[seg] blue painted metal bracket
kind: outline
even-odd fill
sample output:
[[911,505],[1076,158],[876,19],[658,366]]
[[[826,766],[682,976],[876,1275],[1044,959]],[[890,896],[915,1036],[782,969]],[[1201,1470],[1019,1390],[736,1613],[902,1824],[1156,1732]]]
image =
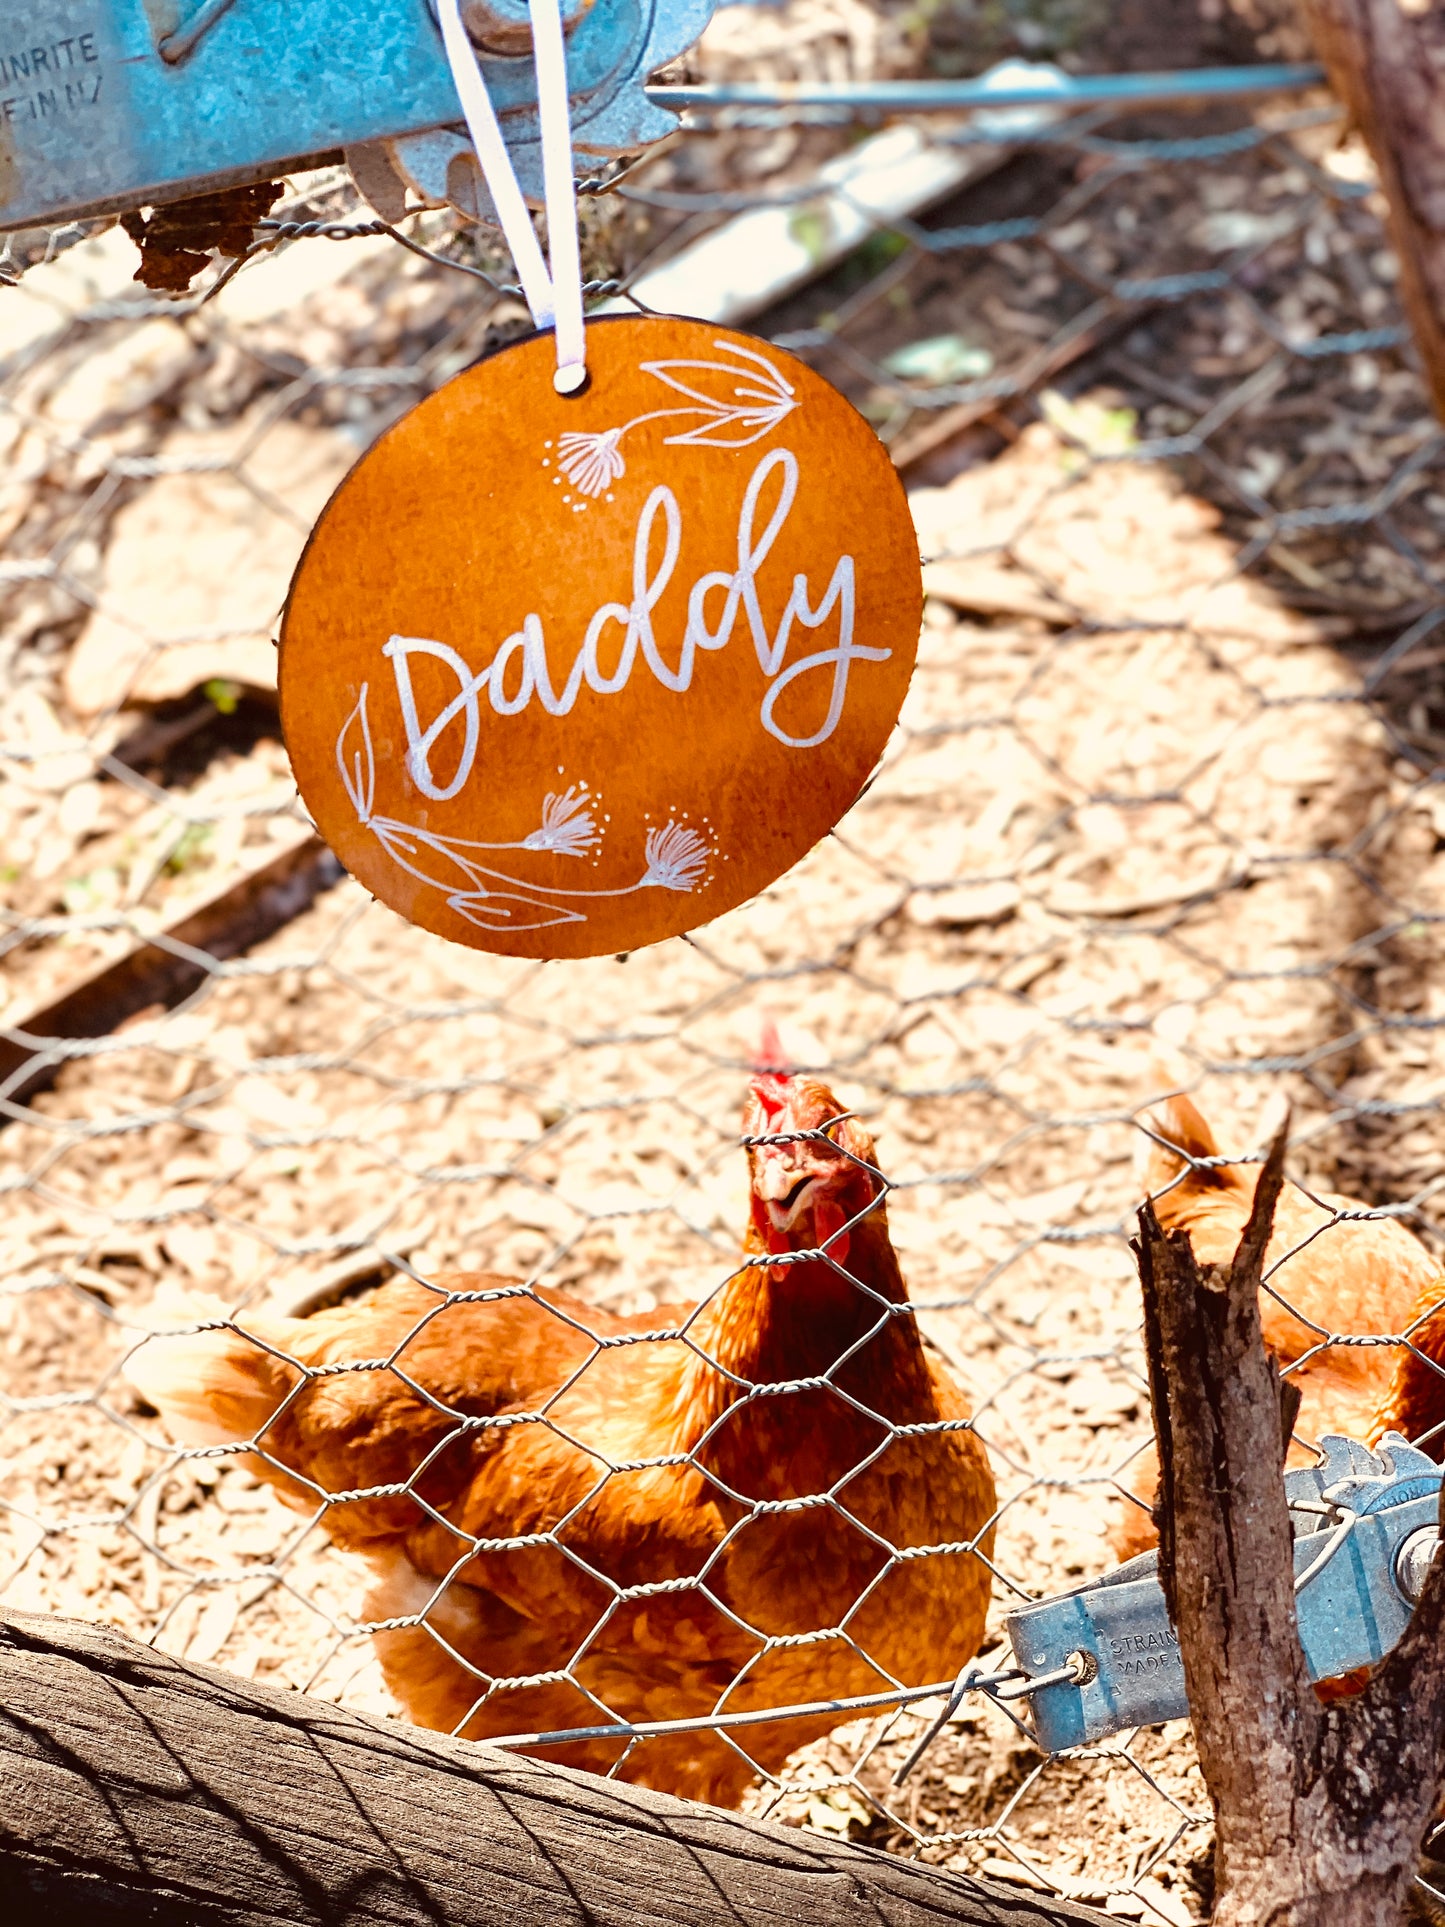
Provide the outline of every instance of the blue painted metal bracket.
[[[1322,1440],[1320,1464],[1284,1475],[1294,1532],[1294,1563],[1300,1638],[1311,1680],[1332,1678],[1379,1661],[1402,1636],[1437,1545],[1442,1468],[1397,1434],[1386,1434],[1376,1451],[1337,1435]],[[1086,1586],[1012,1613],[1005,1622],[1018,1665],[1030,1677],[1055,1679],[1033,1691],[1022,1681],[1016,1691],[1029,1699],[1035,1736],[1050,1754],[1132,1727],[1189,1715],[1182,1664],[1157,1574],[1157,1555],[1151,1551]]]
[[[437,23],[422,0],[83,0],[0,1],[0,229],[38,225],[192,195],[284,172],[323,155],[380,143],[399,178],[435,200],[445,197],[448,166],[469,148],[462,133],[412,153],[407,142],[461,121]],[[675,127],[673,114],[647,100],[644,84],[652,71],[690,46],[710,17],[713,0],[573,0],[568,49],[575,138],[579,150],[603,155],[636,151]],[[477,0],[463,11],[474,34],[496,28],[496,44],[521,50],[484,54],[480,60],[524,183],[540,190],[534,72],[521,0]]]

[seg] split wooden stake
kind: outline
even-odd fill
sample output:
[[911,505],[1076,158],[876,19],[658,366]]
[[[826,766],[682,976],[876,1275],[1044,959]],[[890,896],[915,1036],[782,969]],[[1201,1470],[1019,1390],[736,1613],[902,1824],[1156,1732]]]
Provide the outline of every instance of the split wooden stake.
[[1150,1203],[1141,1210],[1136,1251],[1142,1281],[1152,1403],[1160,1457],[1160,1574],[1178,1635],[1200,1759],[1217,1820],[1215,1927],[1398,1927],[1424,1834],[1439,1798],[1445,1729],[1445,1561],[1436,1559],[1411,1625],[1360,1696],[1323,1705],[1308,1679],[1298,1638],[1283,1470],[1279,1380],[1264,1348],[1258,1302],[1262,1267],[1283,1178],[1287,1123],[1271,1146],[1249,1222],[1229,1266],[1198,1264],[1186,1234],[1163,1231]]

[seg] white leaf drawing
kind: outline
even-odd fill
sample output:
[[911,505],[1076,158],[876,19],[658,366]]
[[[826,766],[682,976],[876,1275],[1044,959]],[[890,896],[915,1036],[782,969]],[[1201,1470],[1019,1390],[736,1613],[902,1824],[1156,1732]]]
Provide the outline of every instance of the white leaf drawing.
[[341,781],[363,827],[370,822],[374,803],[375,769],[366,710],[367,684],[362,684],[357,703],[343,725],[336,742],[336,759]]
[[483,892],[478,894],[458,893],[447,897],[448,905],[464,918],[479,928],[501,931],[515,931],[541,929],[557,925],[587,921],[583,913],[570,907],[555,905],[515,893]]
[[739,345],[720,341],[713,343],[721,355],[733,358],[714,361],[683,359],[642,363],[644,370],[700,406],[686,412],[705,416],[696,426],[665,438],[669,445],[705,445],[737,448],[747,446],[765,436],[799,406],[793,387],[767,358]]
[[471,886],[472,890],[485,892],[481,871],[463,856],[454,842],[431,832],[418,830],[389,818],[373,818],[369,826],[389,856],[410,875],[441,890],[454,891],[460,883]]

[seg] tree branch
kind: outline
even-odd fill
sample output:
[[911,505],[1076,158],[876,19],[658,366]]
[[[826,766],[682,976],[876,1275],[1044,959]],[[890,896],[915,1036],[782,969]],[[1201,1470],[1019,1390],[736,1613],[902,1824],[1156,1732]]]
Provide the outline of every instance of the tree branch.
[[1445,15],[1437,4],[1409,4],[1407,0],[1302,0],[1303,14],[1333,88],[1349,110],[1374,159],[1388,206],[1388,226],[1401,268],[1401,291],[1438,416],[1445,420]]

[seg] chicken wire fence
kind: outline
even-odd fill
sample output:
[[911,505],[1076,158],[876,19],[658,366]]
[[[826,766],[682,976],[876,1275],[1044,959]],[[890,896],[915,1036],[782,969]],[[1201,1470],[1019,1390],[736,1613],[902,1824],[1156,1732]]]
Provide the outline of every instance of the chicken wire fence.
[[[465,1676],[461,1731],[533,1732],[570,1692],[568,1728],[658,1722],[677,1731],[548,1754],[1173,1924],[1208,1911],[1208,1810],[1184,1722],[1046,1761],[994,1698],[917,1699],[969,1657],[947,1641],[891,1664],[879,1585],[904,1571],[924,1619],[988,1564],[993,1592],[979,1665],[1003,1667],[1002,1614],[1114,1564],[1149,1427],[1129,1238],[1160,1096],[1189,1090],[1233,1158],[1257,1158],[1272,1103],[1294,1102],[1293,1177],[1356,1200],[1353,1236],[1387,1223],[1433,1241],[1440,1144],[1443,853],[1439,436],[1408,344],[1369,164],[1326,100],[1296,93],[1244,107],[870,122],[831,111],[708,114],[585,204],[597,299],[686,285],[689,259],[761,276],[751,324],[834,378],[892,445],[911,491],[929,589],[918,669],[901,723],[871,785],[834,834],[762,897],[686,938],[617,959],[537,965],[451,948],[396,919],[318,854],[277,735],[272,634],[303,536],[346,467],[399,412],[527,322],[488,236],[435,212],[383,233],[337,169],[294,180],[241,267],[214,260],[186,296],[134,287],[135,246],[112,224],[10,238],[0,320],[3,384],[5,945],[3,1603],[104,1619],[190,1658],[394,1714],[373,1631]],[[448,1445],[572,1439],[562,1400],[603,1371],[617,1410],[647,1413],[657,1358],[710,1359],[707,1318],[736,1278],[749,1201],[740,1109],[768,1022],[779,1058],[817,1078],[877,1141],[878,1187],[919,1326],[972,1412],[920,1428],[933,1442],[986,1453],[998,1490],[945,1545],[860,1523],[845,1490],[733,1489],[686,1573],[643,1535],[611,1572],[568,1535],[606,1486],[707,1462],[704,1448],[570,1446],[592,1467],[584,1498],[521,1532],[448,1520],[424,1483]],[[412,1378],[405,1344],[449,1328],[430,1310],[373,1353],[361,1341],[376,1284],[461,1272],[520,1280],[461,1290],[554,1320],[563,1364],[545,1394],[488,1420],[429,1390],[437,1437],[401,1470],[367,1458],[290,1510],[239,1449],[175,1445],[138,1384],[151,1330],[336,1303],[355,1318],[351,1381]],[[760,1630],[728,1603],[728,1560],[751,1528],[798,1532],[820,1512],[864,1542],[865,1577],[838,1617],[836,1575],[798,1561],[789,1609]],[[1324,1295],[1286,1348],[1364,1429],[1413,1319]],[[418,1595],[376,1611],[342,1514],[410,1506],[444,1539]],[[490,1564],[543,1551],[559,1619],[544,1633],[506,1606],[467,1649],[477,1554]],[[954,186],[914,213],[867,216],[866,144],[884,138],[942,159]],[[879,1329],[900,1323],[858,1253],[838,1259]],[[756,220],[809,261],[780,294],[757,239]],[[834,1157],[827,1104],[773,1150]],[[282,1374],[267,1458],[304,1393]],[[783,1703],[798,1715],[786,1731],[733,1716]],[[848,1386],[832,1360],[796,1397]],[[873,1701],[803,1720],[797,1709],[840,1696]],[[904,1438],[885,1418],[867,1468]]]

